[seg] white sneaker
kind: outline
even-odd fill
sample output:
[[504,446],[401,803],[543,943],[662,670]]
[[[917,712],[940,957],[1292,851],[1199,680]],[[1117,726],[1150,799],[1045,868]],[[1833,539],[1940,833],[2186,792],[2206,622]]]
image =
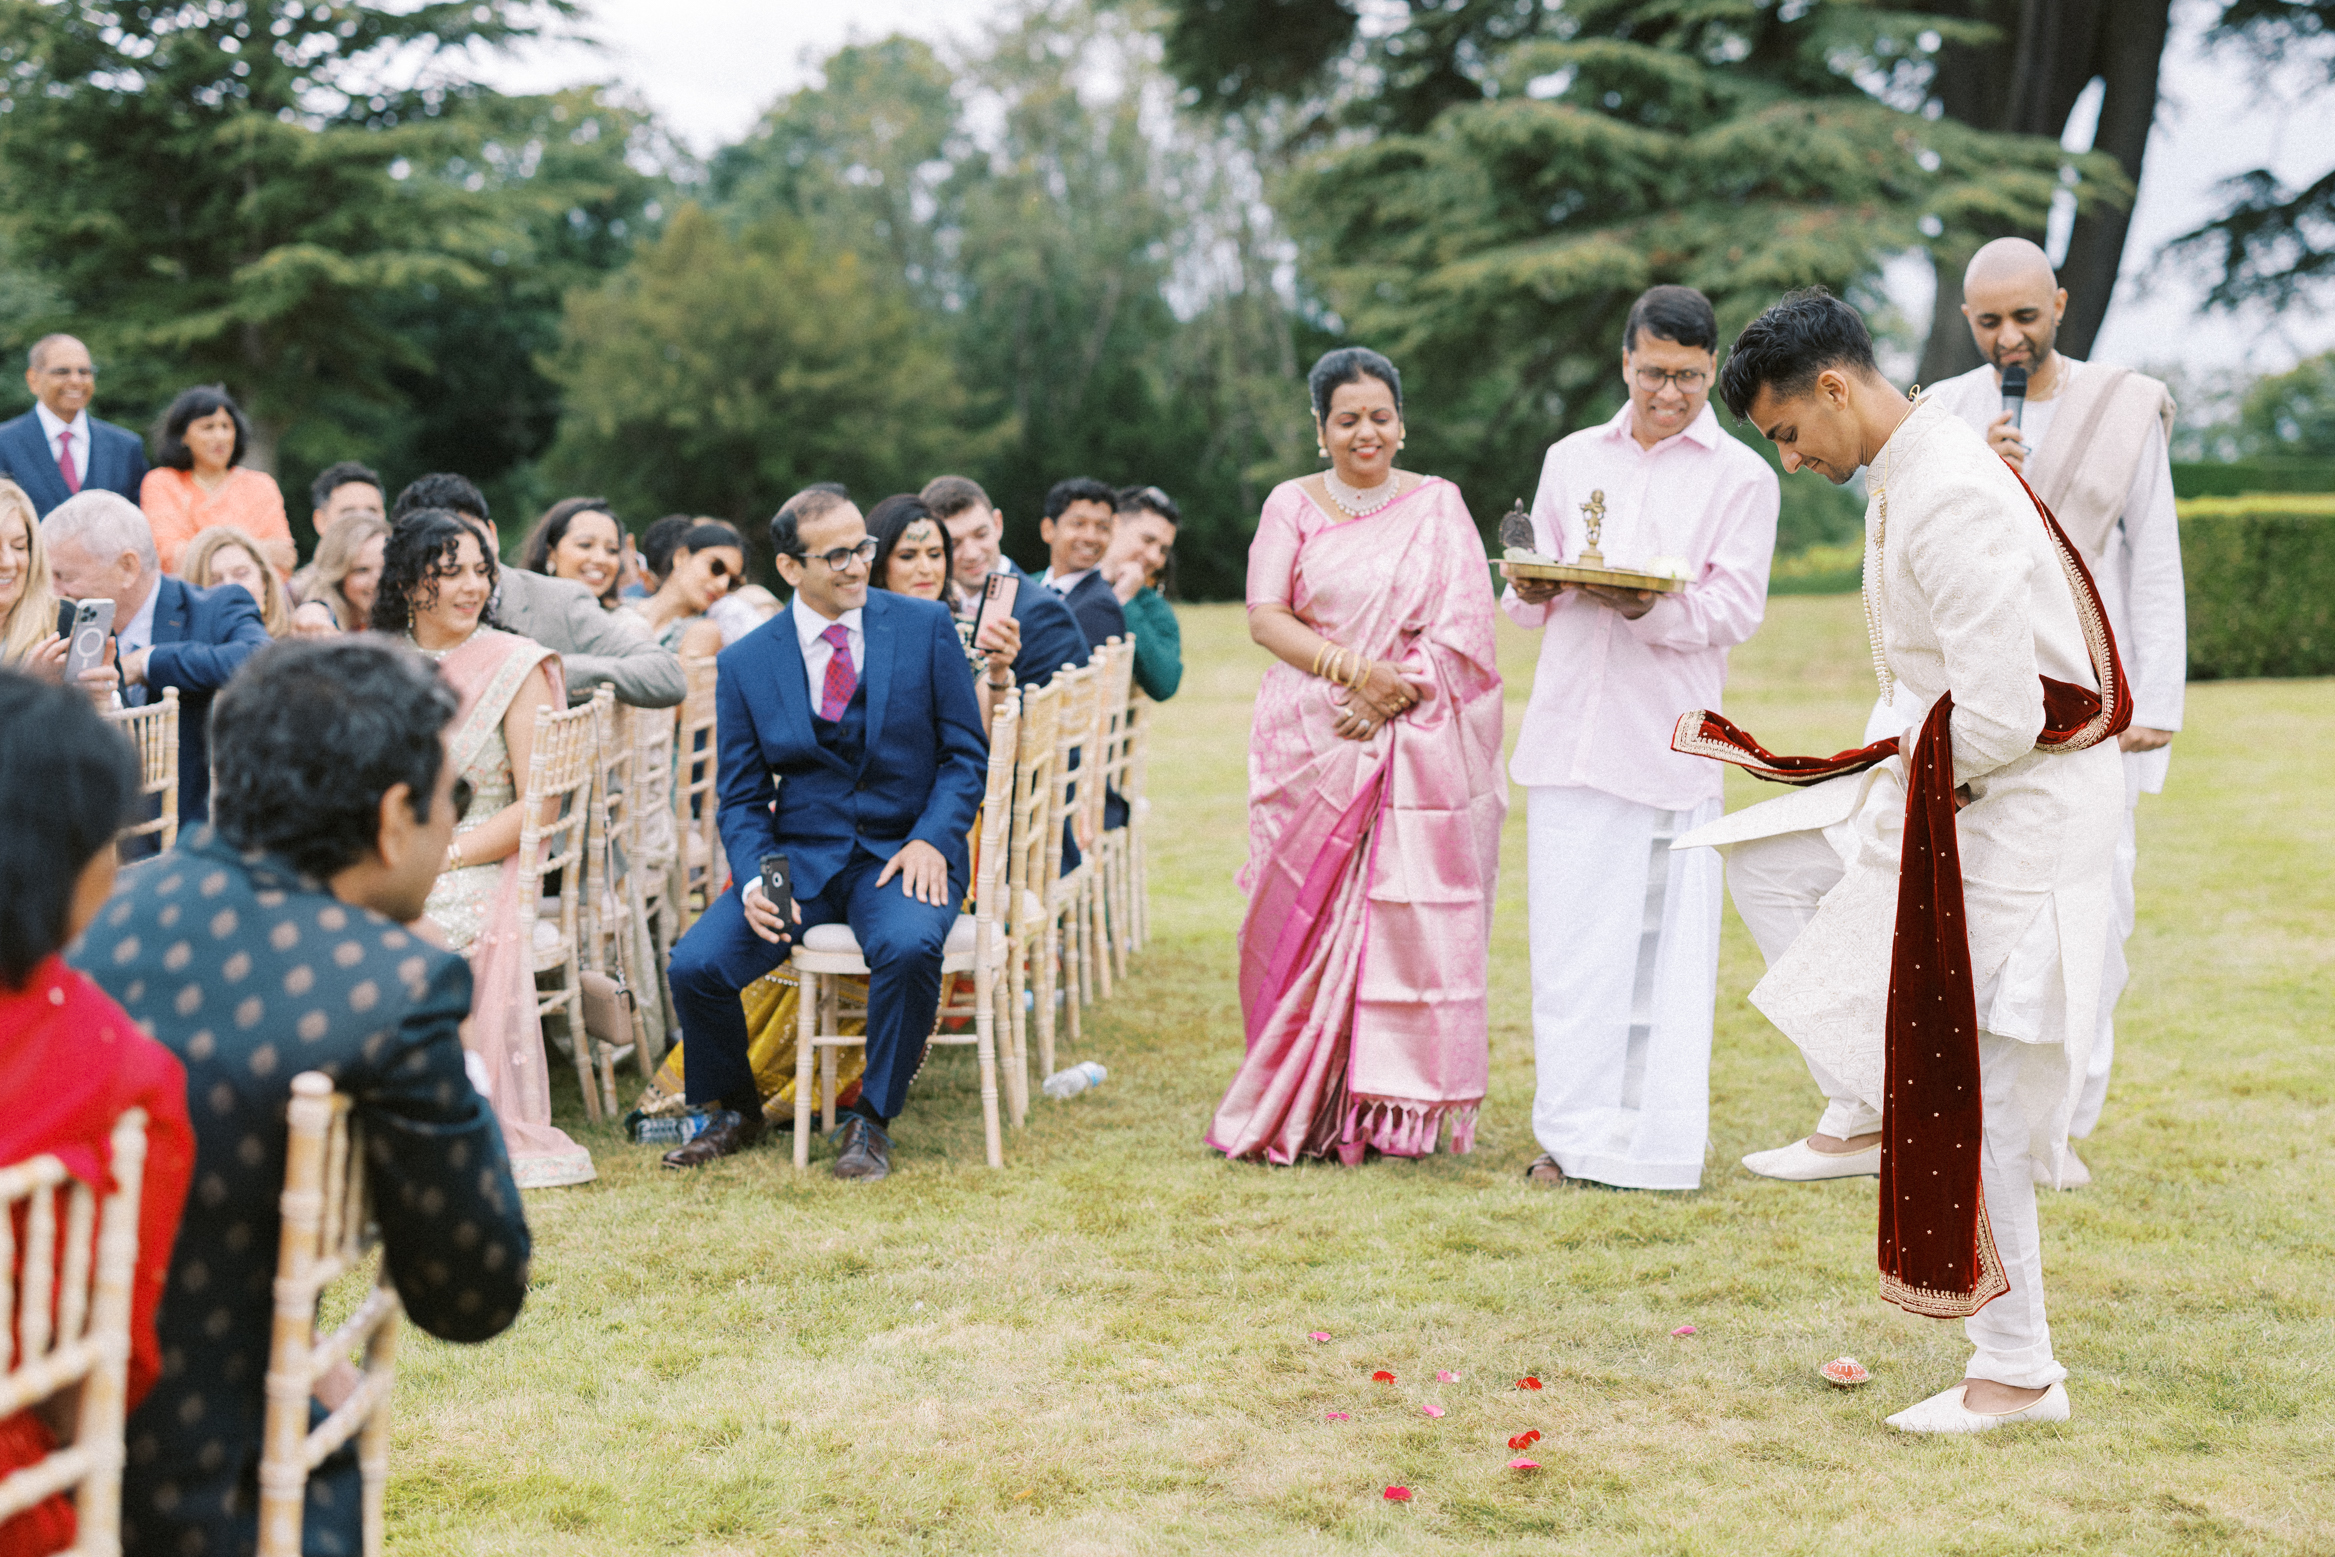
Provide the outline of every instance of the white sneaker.
[[1756,1175],[1783,1181],[1802,1182],[1879,1175],[1882,1146],[1878,1143],[1859,1151],[1838,1154],[1819,1152],[1803,1139],[1780,1148],[1748,1154],[1741,1159],[1743,1166]]
[[1980,1413],[1969,1410],[1963,1403],[1967,1380],[1885,1419],[1888,1425],[1902,1432],[1918,1434],[1973,1434],[2007,1426],[2035,1423],[2062,1423],[2071,1419],[2071,1405],[2063,1382],[2055,1382],[2039,1400],[2024,1408],[2002,1413]]
[[2089,1186],[2092,1182],[2092,1175],[2071,1147],[2065,1151],[2065,1181],[2057,1186],[2052,1184],[2047,1166],[2038,1158],[2031,1158],[2033,1177],[2038,1187],[2071,1190]]

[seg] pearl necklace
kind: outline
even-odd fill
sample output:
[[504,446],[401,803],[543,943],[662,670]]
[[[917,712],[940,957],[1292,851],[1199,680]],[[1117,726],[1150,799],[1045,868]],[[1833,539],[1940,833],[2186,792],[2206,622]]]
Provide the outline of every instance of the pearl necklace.
[[[1377,486],[1367,489],[1354,488],[1342,482],[1333,471],[1324,473],[1325,488],[1332,501],[1351,518],[1364,517],[1379,510],[1393,500],[1399,489],[1399,483],[1393,473]],[[1374,501],[1365,501],[1369,493],[1381,494]]]

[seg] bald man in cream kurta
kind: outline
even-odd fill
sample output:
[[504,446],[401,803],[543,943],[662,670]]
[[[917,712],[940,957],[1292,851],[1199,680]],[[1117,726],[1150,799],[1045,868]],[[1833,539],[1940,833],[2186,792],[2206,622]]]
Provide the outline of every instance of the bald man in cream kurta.
[[[1912,409],[1869,466],[1865,602],[1878,630],[1878,669],[1918,711],[1901,737],[1910,752],[1923,714],[1951,689],[1954,777],[1970,798],[1956,818],[1977,1009],[1985,1123],[1982,1174],[1988,1217],[2012,1289],[1965,1321],[1976,1350],[1967,1376],[2038,1390],[2066,1376],[2054,1357],[2044,1307],[2034,1185],[2057,1181],[2093,1035],[2110,911],[2110,877],[2125,784],[2113,742],[2066,755],[2035,750],[2044,719],[2039,675],[2098,688],[2068,579],[2027,493],[1982,437],[1928,399]],[[1678,841],[1677,847],[1722,846],[1739,910],[1770,964],[1751,1001],[1798,1045],[1829,1100],[1818,1132],[1842,1139],[1878,1132],[1883,1114],[1884,1035],[1905,803],[1903,759],[1735,813]]]

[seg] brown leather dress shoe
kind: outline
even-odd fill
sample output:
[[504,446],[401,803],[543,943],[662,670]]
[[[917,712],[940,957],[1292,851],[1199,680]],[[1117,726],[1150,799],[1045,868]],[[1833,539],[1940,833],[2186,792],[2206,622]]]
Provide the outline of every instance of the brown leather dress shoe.
[[834,1177],[847,1180],[878,1180],[889,1175],[891,1143],[886,1132],[864,1116],[855,1114],[848,1117],[835,1134],[839,1155],[831,1170]]
[[758,1110],[750,1115],[730,1110],[720,1110],[713,1115],[706,1129],[680,1147],[664,1155],[662,1162],[665,1167],[679,1169],[699,1167],[744,1150],[754,1144],[764,1132],[764,1119]]

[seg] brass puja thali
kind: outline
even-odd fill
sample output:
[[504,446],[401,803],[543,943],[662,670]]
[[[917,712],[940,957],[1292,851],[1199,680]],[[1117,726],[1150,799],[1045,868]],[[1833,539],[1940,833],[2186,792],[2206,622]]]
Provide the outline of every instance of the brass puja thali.
[[1580,555],[1571,563],[1554,559],[1533,549],[1534,537],[1530,520],[1521,500],[1503,520],[1499,531],[1505,553],[1499,559],[1514,577],[1669,593],[1681,590],[1686,581],[1681,574],[1616,567],[1607,563],[1599,547],[1605,509],[1602,490],[1596,490],[1582,506],[1588,541]]

